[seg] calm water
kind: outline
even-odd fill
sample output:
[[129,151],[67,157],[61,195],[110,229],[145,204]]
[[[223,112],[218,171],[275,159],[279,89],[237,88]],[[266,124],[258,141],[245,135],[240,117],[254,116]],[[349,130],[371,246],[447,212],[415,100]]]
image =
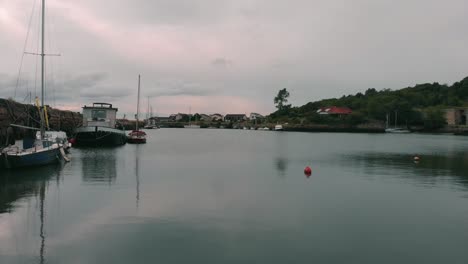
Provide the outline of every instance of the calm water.
[[[468,263],[468,138],[436,135],[381,135],[314,133],[289,133],[258,131],[225,130],[162,129],[149,132],[149,142],[145,145],[129,145],[112,149],[72,149],[73,161],[67,164],[0,175],[0,263],[269,263]],[[303,168],[309,164],[314,171],[310,178],[304,177]],[[411,159],[416,152],[423,158],[417,165]]]

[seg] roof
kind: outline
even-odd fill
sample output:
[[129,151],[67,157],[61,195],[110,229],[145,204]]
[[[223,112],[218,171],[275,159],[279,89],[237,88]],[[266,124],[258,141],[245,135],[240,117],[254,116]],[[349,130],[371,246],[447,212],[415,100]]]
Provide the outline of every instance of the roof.
[[228,114],[224,117],[243,117],[247,115],[244,114]]
[[322,114],[351,114],[352,112],[352,110],[350,108],[344,107],[328,106],[330,107],[323,107],[318,109],[317,112],[317,113]]
[[99,102],[94,102],[92,106],[86,106],[86,105],[81,108],[86,109],[106,109],[118,111],[118,109],[112,107],[112,104]]

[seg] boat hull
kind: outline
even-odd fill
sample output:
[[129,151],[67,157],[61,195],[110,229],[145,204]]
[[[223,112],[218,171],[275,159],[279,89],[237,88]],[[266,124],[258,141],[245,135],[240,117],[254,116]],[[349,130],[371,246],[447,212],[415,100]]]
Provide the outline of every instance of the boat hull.
[[75,141],[74,146],[79,147],[89,146],[90,147],[113,146],[118,146],[123,145],[127,142],[127,138],[124,131],[112,128],[104,127],[83,127],[77,129],[75,135]]
[[130,132],[128,136],[127,137],[127,142],[133,144],[142,144],[146,143],[146,133],[143,131],[139,130],[135,130],[131,132]]
[[128,137],[127,139],[127,143],[132,144],[142,144],[146,143],[146,138],[134,138]]
[[60,148],[56,147],[58,148],[53,148],[36,152],[21,155],[19,154],[13,154],[3,153],[1,157],[2,159],[2,165],[6,168],[17,168],[39,166],[53,164],[60,162],[61,158]]
[[388,133],[411,133],[411,131],[404,129],[398,129],[388,128],[390,129],[385,129],[385,132]]

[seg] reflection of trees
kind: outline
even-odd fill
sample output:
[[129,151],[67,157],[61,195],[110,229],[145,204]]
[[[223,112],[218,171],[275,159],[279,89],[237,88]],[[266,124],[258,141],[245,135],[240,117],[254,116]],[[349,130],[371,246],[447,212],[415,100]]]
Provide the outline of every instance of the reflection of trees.
[[82,153],[82,159],[83,181],[87,182],[100,183],[106,183],[111,184],[115,183],[117,174],[116,170],[116,158],[115,149],[109,148],[110,149],[101,148],[99,149],[88,149]]
[[288,153],[287,148],[287,135],[284,133],[279,133],[276,135],[277,143],[276,152],[278,156],[275,159],[275,165],[276,169],[278,172],[280,177],[285,177],[288,163],[287,154]]
[[284,177],[287,168],[287,164],[288,160],[282,157],[277,157],[275,161],[276,168],[280,175],[280,176]]
[[364,169],[370,174],[374,174],[378,173],[383,174],[402,175],[421,176],[414,178],[425,183],[435,183],[438,177],[446,176],[457,177],[461,183],[468,187],[468,159],[468,153],[462,152],[456,152],[445,155],[420,155],[421,159],[418,163],[413,163],[413,156],[409,154],[373,153],[365,153],[360,155],[346,156],[344,158],[345,162],[354,167],[359,167]]

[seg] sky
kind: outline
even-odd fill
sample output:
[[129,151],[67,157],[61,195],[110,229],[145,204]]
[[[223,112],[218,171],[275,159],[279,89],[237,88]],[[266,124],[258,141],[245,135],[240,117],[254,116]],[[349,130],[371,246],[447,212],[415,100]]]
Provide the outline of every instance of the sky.
[[[133,116],[136,111],[138,75],[141,74],[141,110],[145,116],[148,100],[154,113],[161,116],[179,112],[220,113],[247,113],[254,112],[268,114],[275,110],[273,99],[280,89],[287,88],[291,95],[289,101],[295,107],[312,101],[356,93],[370,88],[383,89],[397,89],[428,82],[435,82],[451,84],[468,76],[468,0],[283,0],[67,0],[46,0],[46,53],[61,55],[46,57],[46,103],[58,108],[80,111],[82,106],[94,102],[108,102],[119,108],[119,115]],[[40,95],[39,57],[22,52],[39,52],[40,0],[0,0],[0,97],[28,101],[27,94]]]

